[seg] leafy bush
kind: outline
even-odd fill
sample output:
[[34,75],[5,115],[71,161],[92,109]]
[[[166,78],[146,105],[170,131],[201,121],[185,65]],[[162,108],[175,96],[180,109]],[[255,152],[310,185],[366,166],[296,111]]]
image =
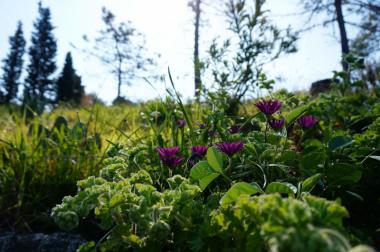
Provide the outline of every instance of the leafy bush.
[[78,182],[78,193],[74,196],[66,196],[62,203],[53,209],[52,215],[61,228],[68,230],[75,229],[83,218],[88,218],[92,211],[102,228],[109,231],[101,244],[90,243],[82,247],[81,251],[90,251],[96,247],[100,247],[102,251],[117,251],[129,249],[146,250],[198,250],[249,251],[253,248],[258,251],[348,251],[351,247],[345,235],[341,220],[349,214],[345,208],[334,202],[308,195],[304,195],[301,200],[290,198],[283,198],[278,194],[273,194],[250,197],[246,195],[239,197],[234,204],[219,205],[217,199],[221,197],[217,193],[209,196],[208,204],[204,204],[200,188],[178,174],[167,179],[168,188],[161,191],[157,190],[148,172],[143,169],[135,173],[130,173],[128,166],[121,158],[115,157],[106,160],[98,178],[93,176]]

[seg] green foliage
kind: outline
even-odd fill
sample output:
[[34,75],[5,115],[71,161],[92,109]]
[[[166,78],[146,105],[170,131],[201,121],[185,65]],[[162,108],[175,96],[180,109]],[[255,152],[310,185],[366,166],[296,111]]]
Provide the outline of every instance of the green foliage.
[[205,66],[209,68],[216,85],[216,91],[208,94],[211,99],[220,99],[215,103],[221,109],[225,109],[228,115],[236,115],[238,105],[240,104],[241,100],[246,93],[254,91],[257,87],[271,90],[273,85],[273,81],[266,78],[263,71],[263,67],[266,63],[271,62],[284,54],[296,52],[295,42],[297,37],[289,28],[282,30],[277,27],[270,21],[268,12],[265,8],[265,1],[253,1],[251,4],[244,0],[232,0],[226,2],[225,9],[227,20],[231,34],[230,38],[223,41],[214,40],[208,51],[209,55],[208,61]]
[[[200,188],[191,184],[186,178],[176,175],[166,180],[170,187],[161,191],[157,189],[147,171],[141,170],[126,177],[120,174],[128,174],[128,164],[118,157],[104,160],[105,166],[101,171],[114,169],[113,176],[106,178],[92,176],[78,182],[78,193],[74,196],[66,196],[63,201],[52,210],[52,216],[62,229],[71,230],[78,227],[80,219],[89,218],[91,211],[102,228],[109,231],[105,241],[95,246],[104,251],[124,250],[130,248],[137,250],[188,249],[200,251],[212,249],[242,251],[249,251],[253,246],[259,251],[271,250],[275,248],[279,251],[303,251],[307,248],[311,251],[346,251],[351,247],[343,232],[342,219],[348,215],[347,211],[337,203],[307,195],[300,200],[282,198],[277,194],[248,197],[248,195],[262,191],[257,184],[237,183],[221,199],[222,206],[212,205],[203,205]],[[95,247],[93,242],[81,247],[80,251],[90,251]],[[218,243],[210,242],[218,239]],[[121,165],[115,169],[115,165]]]
[[212,212],[211,224],[215,233],[223,238],[220,245],[223,251],[250,251],[253,247],[257,251],[346,251],[350,248],[348,240],[338,231],[342,229],[342,218],[348,215],[347,210],[336,203],[311,196],[305,196],[302,201],[289,198],[285,199],[281,198],[278,194],[249,197],[240,197],[238,201],[234,204],[227,204]]
[[34,29],[31,40],[31,45],[29,48],[29,54],[30,58],[27,70],[28,74],[25,80],[24,90],[23,105],[27,108],[39,114],[42,113],[46,105],[52,102],[52,95],[54,98],[54,92],[55,88],[52,76],[56,69],[56,64],[55,59],[57,51],[57,43],[53,33],[54,27],[51,22],[51,13],[49,8],[43,7],[41,2],[39,2],[38,10],[39,16],[34,25]]
[[9,38],[10,50],[9,54],[7,56],[3,61],[3,67],[2,65],[3,74],[0,82],[0,97],[2,92],[2,88],[5,91],[4,98],[0,98],[0,103],[9,103],[15,100],[17,96],[19,85],[19,80],[21,76],[23,68],[23,57],[24,55],[26,42],[24,38],[22,27],[22,24],[19,20],[16,32],[13,36]]
[[198,163],[191,169],[190,174],[190,178],[199,181],[199,185],[202,190],[203,190],[215,179],[220,175],[220,173],[212,168],[207,162],[203,161],[202,161]]
[[77,75],[73,66],[73,62],[70,52],[66,54],[65,63],[64,67],[60,76],[57,81],[57,87],[56,98],[57,102],[68,102],[74,105],[80,105],[82,97],[84,94],[84,88],[81,84],[81,78]]
[[[87,217],[92,210],[95,214],[95,218],[99,220],[101,227],[110,230],[106,241],[100,246],[108,251],[128,248],[130,246],[136,249],[141,248],[148,249],[163,248],[172,243],[172,233],[176,228],[189,229],[194,225],[190,220],[196,217],[198,211],[193,211],[194,207],[199,207],[199,202],[190,203],[201,192],[198,187],[189,183],[187,179],[177,175],[167,180],[171,188],[160,192],[154,186],[150,174],[143,170],[131,174],[127,178],[120,175],[127,172],[128,167],[120,165],[115,171],[113,179],[106,180],[102,178],[91,177],[78,182],[78,193],[74,197],[68,196],[64,198],[62,204],[56,206],[51,214],[62,229],[70,230],[78,226],[78,220]],[[122,164],[118,158],[106,160],[107,165],[100,171],[113,169],[116,164]],[[86,251],[86,244],[81,251]]]
[[[175,99],[157,100],[136,106],[95,107],[76,111],[60,108],[29,122],[23,121],[21,128],[9,123],[18,116],[5,114],[0,124],[5,130],[0,132],[3,141],[0,147],[14,154],[0,160],[7,167],[1,170],[0,186],[8,193],[1,193],[2,204],[12,202],[8,199],[22,199],[22,206],[38,204],[46,191],[55,191],[56,196],[69,195],[53,211],[52,216],[62,229],[78,232],[88,229],[98,234],[88,237],[95,241],[82,247],[82,251],[100,250],[105,251],[141,250],[188,251],[246,251],[254,247],[259,251],[303,251],[310,247],[312,251],[349,251],[355,245],[362,243],[373,245],[380,220],[377,214],[380,185],[378,160],[380,145],[379,97],[377,93],[353,93],[343,96],[335,92],[312,99],[306,95],[279,91],[271,94],[271,99],[279,99],[283,104],[280,110],[269,118],[258,112],[254,101],[244,105],[239,116],[228,116],[210,101],[197,104],[184,104],[172,85]],[[177,146],[175,156],[183,160],[172,167],[157,152],[158,145],[163,148]],[[219,143],[227,143],[242,142],[244,148],[229,156],[221,152]],[[303,115],[314,115],[319,123],[308,129],[301,128],[297,119]],[[271,118],[287,118],[287,126],[279,130],[270,129],[267,120]],[[64,181],[72,184],[71,190],[60,191],[47,184],[48,180],[57,183]],[[194,153],[191,147],[201,145],[207,153]],[[20,132],[3,135],[16,127]],[[179,120],[185,120],[185,125],[178,125]],[[74,194],[76,179],[78,191]],[[17,206],[9,209],[24,209]],[[31,170],[33,180],[29,181]],[[13,167],[23,167],[20,171]],[[42,186],[34,187],[41,182]]]
[[242,195],[252,195],[258,193],[263,193],[262,189],[260,187],[257,183],[253,183],[249,184],[245,182],[239,182],[235,184],[234,184],[223,196],[220,201],[220,205],[230,204],[234,202],[236,200]]

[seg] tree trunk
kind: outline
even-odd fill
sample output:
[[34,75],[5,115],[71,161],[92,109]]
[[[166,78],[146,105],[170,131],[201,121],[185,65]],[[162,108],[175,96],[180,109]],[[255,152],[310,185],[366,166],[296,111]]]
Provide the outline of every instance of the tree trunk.
[[199,34],[200,18],[201,10],[200,8],[201,0],[195,0],[195,5],[193,9],[195,13],[195,22],[194,51],[194,74],[195,94],[196,100],[199,100],[200,95],[201,83],[200,61],[199,58]]
[[121,97],[121,93],[122,77],[122,61],[120,55],[119,57],[118,67],[117,71],[118,81],[117,98],[115,99],[119,99]]
[[[334,0],[335,9],[337,17],[337,20],[339,28],[340,35],[341,45],[342,54],[343,56],[349,53],[349,47],[347,35],[344,18],[342,8],[342,0]],[[343,70],[347,72],[348,70],[348,65],[345,61],[342,62]]]

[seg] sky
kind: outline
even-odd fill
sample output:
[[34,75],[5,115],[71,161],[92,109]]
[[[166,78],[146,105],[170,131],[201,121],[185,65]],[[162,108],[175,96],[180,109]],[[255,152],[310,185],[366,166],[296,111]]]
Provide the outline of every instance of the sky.
[[[130,20],[137,29],[145,34],[147,50],[162,55],[158,61],[158,73],[165,75],[169,66],[176,86],[184,98],[191,98],[194,93],[192,61],[193,49],[193,13],[187,5],[188,0],[51,0],[42,0],[43,6],[48,6],[52,14],[52,22],[55,27],[54,34],[57,39],[58,47],[57,63],[58,67],[56,74],[57,77],[63,66],[65,54],[70,50],[73,57],[74,66],[81,77],[87,93],[94,93],[109,104],[116,96],[117,88],[115,79],[106,67],[98,60],[85,54],[76,48],[92,47],[83,40],[83,34],[93,39],[103,26],[101,18],[101,9],[104,5],[115,15],[120,22]],[[313,81],[331,77],[332,71],[340,69],[340,47],[337,39],[333,36],[331,27],[321,27],[303,34],[297,43],[298,53],[285,56],[265,67],[269,77],[273,78],[282,77],[275,84],[276,89],[285,87],[290,90],[307,90]],[[23,22],[24,33],[28,48],[35,18],[37,18],[38,0],[0,0],[0,59],[4,58],[9,50],[8,37],[14,34],[18,19]],[[284,28],[290,25],[296,30],[305,27],[305,18],[300,16],[288,15],[290,13],[297,13],[301,11],[298,0],[267,0],[266,8],[270,10],[272,19],[279,27]],[[206,56],[206,51],[212,39],[225,34],[226,26],[224,20],[218,14],[218,10],[210,7],[221,0],[208,0],[202,20],[200,54],[201,58]],[[122,86],[122,95],[133,101],[140,101],[164,96],[167,83],[152,80],[153,88],[143,79],[130,86]],[[26,54],[25,61],[29,60]],[[206,81],[208,86],[210,81]]]

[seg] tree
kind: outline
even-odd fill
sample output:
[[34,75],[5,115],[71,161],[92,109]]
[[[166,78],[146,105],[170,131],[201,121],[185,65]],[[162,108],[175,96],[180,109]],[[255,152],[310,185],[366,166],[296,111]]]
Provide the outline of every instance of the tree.
[[[358,34],[354,38],[351,43],[352,52],[356,55],[366,58],[371,56],[380,51],[380,42],[379,44],[380,36],[380,0],[373,0],[369,2],[358,1],[357,5],[357,12],[360,12],[362,17],[360,21],[356,26],[359,30]],[[353,22],[352,25],[356,25]]]
[[56,89],[54,85],[55,83],[52,76],[56,69],[56,64],[55,60],[57,49],[57,43],[53,33],[54,28],[51,22],[51,14],[49,9],[42,6],[41,2],[39,2],[38,7],[39,16],[35,22],[31,40],[31,45],[29,48],[29,54],[30,58],[27,70],[28,74],[25,81],[24,96],[24,104],[31,106],[39,112],[41,112],[46,105],[54,102],[55,91]]
[[[351,52],[350,47],[350,41],[355,43],[351,45],[355,48],[354,52],[359,48],[368,54],[365,43],[369,43],[370,39],[375,44],[374,47],[380,48],[378,41],[380,37],[380,27],[379,23],[380,9],[380,0],[323,0],[301,0],[302,3],[306,12],[309,16],[309,21],[311,21],[316,14],[325,13],[328,18],[321,23],[325,25],[336,23],[338,25],[340,37],[341,51],[343,56],[348,54]],[[347,32],[347,26],[351,26],[359,29],[359,33],[357,39],[349,38]],[[347,72],[348,70],[348,62],[342,61],[343,70]],[[319,24],[311,26],[316,28]],[[361,19],[357,18],[359,17],[364,17]]]
[[201,11],[201,6],[202,0],[193,0],[189,2],[189,5],[192,9],[195,15],[194,30],[194,52],[193,56],[194,64],[194,78],[195,96],[197,100],[199,100],[200,94],[200,90],[202,85],[201,78],[201,65],[199,55],[199,34]]
[[230,38],[220,43],[216,40],[211,44],[209,51],[210,58],[207,63],[211,70],[212,75],[220,96],[225,96],[228,100],[221,103],[229,106],[226,113],[234,114],[242,98],[247,92],[252,91],[262,83],[272,83],[266,80],[263,75],[263,66],[268,63],[287,53],[291,53],[296,51],[295,44],[297,37],[291,32],[290,28],[283,30],[279,29],[269,21],[267,12],[263,8],[265,1],[261,0],[254,1],[254,6],[249,6],[245,0],[229,0],[226,5],[226,13],[227,19],[231,33]]
[[81,101],[82,97],[84,93],[84,88],[81,84],[81,78],[77,75],[73,65],[72,57],[70,51],[66,55],[64,67],[58,80],[57,81],[57,94],[56,98],[58,103],[61,102],[71,102],[77,105],[79,105]]
[[25,44],[26,44],[23,33],[22,24],[19,20],[15,34],[9,38],[10,50],[9,54],[7,56],[3,61],[3,67],[2,65],[3,72],[2,81],[2,85],[5,91],[4,97],[2,102],[9,103],[17,97],[20,76],[21,76],[23,68],[23,57],[25,50]]
[[[145,37],[133,27],[130,21],[115,24],[115,15],[104,7],[102,8],[102,18],[105,28],[99,32],[99,36],[95,40],[95,45],[93,50],[84,50],[89,54],[98,58],[103,63],[109,67],[110,71],[117,78],[117,96],[115,100],[122,100],[121,90],[121,86],[125,84],[130,85],[135,81],[139,74],[146,73],[149,68],[155,65],[154,58],[146,56],[147,52],[145,48]],[[89,39],[85,36],[85,40],[89,41]]]

